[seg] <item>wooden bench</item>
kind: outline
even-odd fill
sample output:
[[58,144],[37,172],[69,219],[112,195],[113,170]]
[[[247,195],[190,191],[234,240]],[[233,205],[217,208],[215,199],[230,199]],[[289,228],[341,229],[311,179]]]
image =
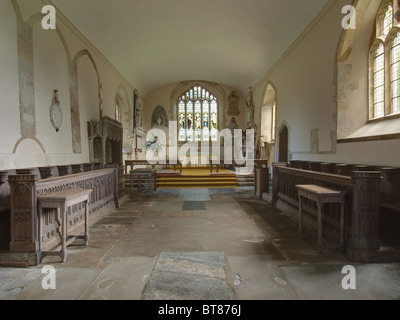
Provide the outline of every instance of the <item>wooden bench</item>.
[[[42,196],[38,196],[38,210],[39,218],[38,216],[39,228],[39,250],[41,253],[41,260],[46,256],[61,256],[63,264],[66,260],[67,253],[66,248],[78,239],[83,239],[85,247],[88,245],[89,237],[89,196],[93,190],[89,189],[80,189],[78,190],[73,189],[69,190],[61,191]],[[52,251],[42,251],[43,223],[42,209],[57,209],[57,218],[59,225],[59,233],[61,237],[61,245]],[[80,236],[72,236],[68,235],[68,223],[67,218],[68,212],[68,208],[79,203],[85,203],[85,222],[84,235]]]
[[303,232],[303,211],[302,198],[306,198],[316,202],[318,210],[317,218],[318,240],[318,250],[321,251],[323,247],[337,247],[330,244],[329,245],[324,242],[322,235],[322,229],[323,207],[324,203],[339,203],[341,207],[340,224],[340,248],[344,250],[344,242],[345,238],[344,227],[345,197],[346,193],[342,191],[338,191],[315,185],[295,185],[298,190],[299,204],[299,228],[300,238],[302,238]]

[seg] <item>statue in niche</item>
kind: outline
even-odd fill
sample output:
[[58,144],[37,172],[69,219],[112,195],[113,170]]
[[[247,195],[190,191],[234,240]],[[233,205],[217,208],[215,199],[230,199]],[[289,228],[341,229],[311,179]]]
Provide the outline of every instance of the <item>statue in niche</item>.
[[135,127],[139,129],[142,129],[143,122],[142,118],[141,109],[141,105],[140,102],[136,110],[135,117]]
[[162,106],[157,106],[154,111],[152,117],[151,126],[154,127],[167,127],[169,126],[169,122],[167,114],[165,110]]
[[138,130],[141,131],[143,126],[142,109],[141,101],[140,98],[139,93],[137,90],[134,94],[134,130]]
[[57,133],[61,129],[62,123],[62,111],[58,94],[58,90],[54,90],[50,110],[50,116],[51,122]]
[[254,121],[254,114],[255,108],[254,104],[252,87],[250,87],[249,90],[249,99],[247,102],[246,100],[247,110],[248,119],[247,124],[247,129],[252,130],[254,130],[254,141],[255,155],[256,159],[258,157],[257,150],[259,150],[259,142],[260,142],[258,138],[258,127],[256,123]]
[[254,121],[254,110],[255,110],[253,98],[253,92],[251,86],[249,89],[249,100],[247,101],[246,102],[247,109],[248,119],[247,127],[249,128],[253,125]]

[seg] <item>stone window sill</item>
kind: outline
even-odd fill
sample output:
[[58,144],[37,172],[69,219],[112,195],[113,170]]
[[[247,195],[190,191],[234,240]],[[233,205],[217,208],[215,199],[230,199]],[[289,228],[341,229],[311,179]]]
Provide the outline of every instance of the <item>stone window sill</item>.
[[359,142],[374,141],[389,140],[400,139],[400,114],[395,114],[383,118],[370,120],[362,127],[347,137],[342,139],[338,139],[338,143],[346,143]]

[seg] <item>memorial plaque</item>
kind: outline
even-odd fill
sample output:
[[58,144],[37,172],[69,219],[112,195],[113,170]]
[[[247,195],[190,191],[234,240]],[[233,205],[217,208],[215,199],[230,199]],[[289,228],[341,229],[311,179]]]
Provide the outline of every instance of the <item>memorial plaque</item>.
[[51,106],[50,109],[50,119],[53,126],[56,130],[57,132],[61,129],[62,123],[62,111],[58,97],[58,91],[56,90],[55,89],[54,93]]

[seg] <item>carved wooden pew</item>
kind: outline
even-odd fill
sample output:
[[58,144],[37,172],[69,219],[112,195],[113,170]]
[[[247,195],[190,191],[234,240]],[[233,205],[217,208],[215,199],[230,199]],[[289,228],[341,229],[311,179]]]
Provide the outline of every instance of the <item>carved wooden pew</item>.
[[[285,212],[297,220],[299,208],[298,193],[296,185],[310,184],[345,192],[346,196],[345,219],[346,249],[347,255],[352,261],[362,262],[378,261],[383,258],[380,254],[379,225],[379,208],[380,186],[382,175],[380,171],[354,171],[351,177],[334,174],[297,169],[288,167],[284,164],[274,164],[272,200],[273,205]],[[325,230],[333,236],[340,234],[340,209],[333,206],[326,209],[325,222]],[[318,210],[314,203],[304,201],[304,208],[306,212],[303,222],[313,228],[316,224]]]
[[[89,197],[89,223],[91,224],[108,212],[112,204],[119,208],[118,173],[116,168],[103,169],[60,176],[41,180],[35,170],[30,169],[18,172],[25,174],[11,175],[7,176],[10,186],[10,204],[11,234],[10,251],[16,253],[29,253],[28,265],[37,265],[40,261],[40,255],[39,242],[41,242],[42,250],[49,251],[60,245],[60,237],[57,231],[59,227],[56,216],[57,210],[51,209],[43,210],[42,217],[38,216],[38,197],[44,197],[61,191],[72,190],[91,189],[92,193]],[[71,232],[84,226],[85,205],[75,204],[68,210],[67,221],[68,227]],[[44,222],[41,228],[42,238],[39,240],[39,228],[38,221],[39,217]]]

